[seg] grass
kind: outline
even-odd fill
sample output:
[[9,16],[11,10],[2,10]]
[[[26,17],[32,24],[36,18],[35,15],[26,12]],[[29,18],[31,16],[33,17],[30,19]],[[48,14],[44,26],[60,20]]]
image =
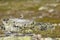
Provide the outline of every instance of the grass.
[[60,19],[52,18],[45,17],[41,19],[39,18],[36,19],[37,22],[45,22],[56,23],[60,23]]

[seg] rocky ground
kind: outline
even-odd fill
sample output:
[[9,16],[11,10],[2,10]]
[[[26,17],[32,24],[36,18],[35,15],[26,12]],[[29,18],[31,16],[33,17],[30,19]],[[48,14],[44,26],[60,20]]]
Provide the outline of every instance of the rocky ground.
[[[35,21],[37,21],[37,22],[51,22],[51,23],[60,23],[60,0],[51,0],[49,1],[49,0],[0,0],[0,19],[2,19],[2,18],[16,17],[16,18],[19,18],[22,17],[22,18],[27,18],[27,19],[34,19]],[[51,33],[50,32],[48,32],[49,35],[53,35],[54,34],[54,36],[57,35],[59,36],[60,34],[59,34],[60,33],[60,30],[59,29],[60,27],[56,27],[56,30],[54,30],[54,32]],[[46,32],[43,31],[43,33],[41,33],[43,35],[44,32],[46,35],[47,31]],[[3,23],[0,21],[0,24]],[[55,33],[57,33],[55,34]],[[49,33],[50,33],[50,34]]]

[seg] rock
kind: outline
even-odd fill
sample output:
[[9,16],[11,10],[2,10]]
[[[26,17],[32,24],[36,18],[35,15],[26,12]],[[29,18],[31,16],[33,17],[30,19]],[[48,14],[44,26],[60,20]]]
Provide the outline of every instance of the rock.
[[51,9],[47,11],[50,13],[54,12],[54,9]]
[[39,10],[44,10],[49,9],[47,7],[43,6],[38,9]]
[[60,26],[60,23],[57,25]]
[[46,4],[46,6],[56,7],[58,4],[52,3],[50,4]]

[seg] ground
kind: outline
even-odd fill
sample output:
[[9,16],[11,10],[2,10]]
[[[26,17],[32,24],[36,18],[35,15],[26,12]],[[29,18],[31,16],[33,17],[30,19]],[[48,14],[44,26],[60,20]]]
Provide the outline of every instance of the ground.
[[[56,23],[60,23],[60,6],[60,2],[56,2],[56,0],[49,0],[51,1],[47,0],[34,0],[36,1],[32,0],[0,0],[0,19],[5,18],[13,17],[20,18],[20,15],[23,14],[24,16],[24,18],[31,19],[33,18],[31,17],[37,17],[41,15],[47,15],[42,18],[38,18],[34,19],[35,21],[40,22],[47,22]],[[58,6],[54,8],[56,10],[52,13],[50,13],[45,10],[41,11],[37,9],[40,9],[38,8],[45,5],[46,4],[48,3],[55,3],[59,4]],[[58,35],[59,35],[60,35],[60,28],[59,30],[60,27],[56,27],[56,31],[55,29],[53,33],[52,34],[49,30],[48,33],[51,33],[48,35],[53,35],[54,34],[53,38],[54,37]],[[43,32],[45,35],[45,32],[47,36],[47,32],[43,31],[41,33],[43,36]],[[51,8],[50,6],[49,8]],[[0,22],[1,24],[1,20]],[[60,37],[60,36],[57,36],[59,37]],[[58,29],[58,30],[57,31],[57,29]],[[38,31],[38,33],[39,33],[39,32]]]

